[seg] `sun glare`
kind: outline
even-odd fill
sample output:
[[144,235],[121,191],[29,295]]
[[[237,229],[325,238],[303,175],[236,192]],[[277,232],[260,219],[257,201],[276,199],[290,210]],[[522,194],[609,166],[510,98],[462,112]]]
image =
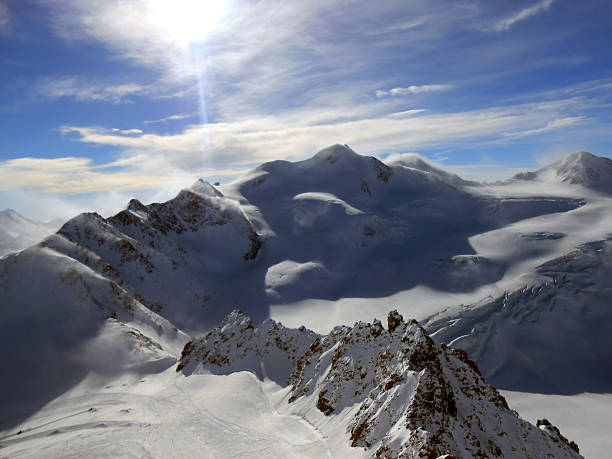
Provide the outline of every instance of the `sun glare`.
[[150,0],[148,6],[148,19],[151,24],[157,27],[167,34],[167,38],[183,47],[203,41],[220,23],[227,8],[227,0]]

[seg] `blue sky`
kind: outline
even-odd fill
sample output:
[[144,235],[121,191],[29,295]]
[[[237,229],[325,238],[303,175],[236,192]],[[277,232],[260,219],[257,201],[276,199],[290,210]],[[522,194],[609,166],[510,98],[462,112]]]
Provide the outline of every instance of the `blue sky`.
[[414,0],[376,2],[341,0],[278,1],[190,0],[0,0],[0,208],[11,207],[33,218],[63,217],[84,209],[113,211],[134,195],[146,201],[165,199],[200,176],[226,183],[260,162],[276,159],[301,160],[332,143],[346,143],[360,153],[384,158],[391,153],[415,152],[466,177],[489,179],[509,176],[518,169],[532,168],[580,149],[611,156],[612,98],[612,5],[609,1],[537,0],[506,1]]

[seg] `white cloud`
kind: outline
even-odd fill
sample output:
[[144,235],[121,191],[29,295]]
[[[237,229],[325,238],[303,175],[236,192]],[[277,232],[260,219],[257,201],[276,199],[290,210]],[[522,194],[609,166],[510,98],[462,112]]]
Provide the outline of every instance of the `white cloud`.
[[110,102],[115,104],[128,101],[130,96],[143,95],[151,92],[151,88],[141,85],[132,83],[115,85],[104,85],[74,77],[48,77],[39,81],[35,88],[35,92],[40,96],[50,99],[68,98],[72,98],[79,101],[96,102]]
[[154,120],[147,120],[143,121],[144,124],[148,124],[163,123],[170,121],[186,119],[196,116],[196,114],[174,114],[176,115],[171,115],[160,119]]
[[342,107],[338,107],[336,112],[322,113],[311,119],[294,112],[284,116],[267,117],[230,123],[221,122],[204,125],[193,125],[176,134],[145,133],[126,136],[105,128],[82,126],[63,126],[62,133],[75,135],[74,140],[86,143],[119,147],[127,158],[142,154],[141,164],[151,164],[151,170],[167,167],[185,171],[196,171],[204,169],[219,169],[236,171],[270,160],[280,159],[297,160],[310,156],[319,149],[334,143],[348,143],[361,154],[382,153],[443,147],[486,139],[496,142],[511,142],[520,135],[549,132],[581,121],[582,117],[562,115],[585,103],[575,98],[560,101],[450,113],[438,113],[426,112],[365,116],[353,119],[341,119]]
[[395,97],[396,96],[402,96],[412,94],[417,94],[431,92],[444,91],[449,90],[453,88],[453,86],[448,84],[429,84],[427,85],[413,85],[406,87],[399,87],[393,88],[389,90],[377,90],[375,95],[379,98],[389,96]]
[[116,128],[112,128],[111,131],[117,133],[124,135],[134,135],[143,134],[143,131],[139,129],[130,129],[124,130]]
[[538,14],[546,11],[551,7],[555,0],[542,0],[537,3],[512,14],[496,22],[491,27],[487,28],[492,31],[501,32],[507,31],[515,24]]
[[[407,58],[401,50],[407,42],[415,53],[428,50],[446,36],[448,31],[477,14],[477,8],[465,3],[442,0],[442,6],[426,0],[411,0],[410,5],[410,21],[406,18],[404,1],[392,0],[374,5],[366,2],[351,2],[351,15],[346,14],[346,0],[314,0],[306,2],[226,0],[227,15],[221,15],[218,25],[189,47],[180,44],[168,34],[162,21],[152,20],[147,13],[150,0],[108,0],[100,3],[87,0],[45,0],[52,10],[51,16],[56,33],[69,41],[92,41],[103,46],[113,55],[153,70],[167,86],[178,88],[195,85],[197,80],[201,83],[204,105],[215,113],[217,119],[231,120],[269,113],[289,100],[293,106],[313,104],[313,99],[324,100],[326,95],[344,92],[355,86],[354,77],[383,61],[387,62],[394,58]],[[443,89],[434,85],[410,87],[409,92],[418,93]],[[380,83],[371,88],[367,82],[367,93],[374,91]],[[196,4],[195,0],[184,0],[184,4]],[[397,88],[396,95],[406,88]]]
[[417,115],[417,114],[422,113],[428,111],[425,109],[409,109],[411,110],[407,110],[390,114],[389,117],[395,118],[399,118]]
[[572,117],[565,117],[552,120],[546,123],[546,125],[542,127],[513,133],[505,133],[504,135],[508,137],[523,137],[527,136],[540,134],[549,132],[558,129],[571,126],[587,119],[583,116],[574,116]]

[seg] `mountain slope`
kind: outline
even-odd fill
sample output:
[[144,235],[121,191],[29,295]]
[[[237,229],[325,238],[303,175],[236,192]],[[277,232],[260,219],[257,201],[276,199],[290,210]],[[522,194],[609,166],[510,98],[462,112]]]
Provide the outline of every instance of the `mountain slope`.
[[178,327],[187,331],[197,331],[218,320],[216,308],[225,303],[233,288],[226,278],[243,276],[250,262],[257,256],[263,242],[241,209],[208,184],[198,181],[192,188],[181,191],[177,197],[165,203],[144,205],[135,200],[130,201],[128,208],[107,220],[96,214],[81,214],[65,224],[57,234],[76,245],[68,246],[62,240],[51,236],[45,243],[83,263],[98,273],[116,282],[151,310],[159,313]]
[[0,359],[8,367],[0,380],[0,398],[3,402],[0,417],[0,428],[13,425],[73,386],[91,372],[103,375],[115,374],[130,371],[156,371],[171,364],[179,347],[186,341],[186,336],[164,319],[146,308],[116,283],[99,275],[81,263],[51,248],[40,244],[0,260],[0,321],[2,328],[0,335]]
[[450,185],[459,187],[464,186],[476,186],[480,183],[477,182],[465,180],[455,174],[450,173],[435,167],[428,163],[416,154],[404,154],[386,161],[384,162],[391,167],[402,167],[415,169],[430,173]]
[[478,363],[487,378],[499,388],[529,392],[569,394],[583,392],[612,393],[612,299],[612,238],[582,245],[566,255],[544,263],[537,270],[547,281],[527,286],[482,303],[468,307],[466,311],[458,314],[435,316],[428,322],[427,328],[433,332],[436,340],[466,349]]
[[[495,389],[484,381],[474,363],[468,359],[465,353],[436,344],[415,321],[406,323],[396,311],[389,315],[387,330],[377,320],[372,324],[360,322],[353,327],[336,327],[329,335],[315,338],[307,348],[307,330],[289,330],[276,323],[265,323],[259,328],[253,329],[252,324],[243,314],[232,313],[220,326],[201,339],[186,346],[178,369],[194,368],[227,375],[238,369],[250,370],[257,373],[272,350],[281,350],[295,361],[295,368],[287,382],[291,386],[288,409],[299,414],[323,431],[344,431],[342,437],[354,447],[362,448],[367,455],[381,457],[439,457],[448,453],[458,457],[579,457],[576,444],[571,444],[552,426],[543,421],[540,429],[518,418]],[[245,355],[251,356],[247,365]]]

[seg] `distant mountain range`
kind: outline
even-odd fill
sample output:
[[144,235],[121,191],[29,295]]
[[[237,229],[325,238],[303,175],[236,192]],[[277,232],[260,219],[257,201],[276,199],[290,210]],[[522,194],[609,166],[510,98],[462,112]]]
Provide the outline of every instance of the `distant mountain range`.
[[11,209],[0,211],[0,256],[23,249],[37,243],[45,237],[56,231],[61,226],[61,222],[57,221],[47,222],[35,222],[23,216]]
[[576,152],[561,160],[540,169],[534,172],[525,172],[517,174],[512,179],[517,180],[542,181],[556,181],[569,184],[582,186],[589,189],[608,194],[612,194],[612,160],[605,157],[599,157],[587,152]]

